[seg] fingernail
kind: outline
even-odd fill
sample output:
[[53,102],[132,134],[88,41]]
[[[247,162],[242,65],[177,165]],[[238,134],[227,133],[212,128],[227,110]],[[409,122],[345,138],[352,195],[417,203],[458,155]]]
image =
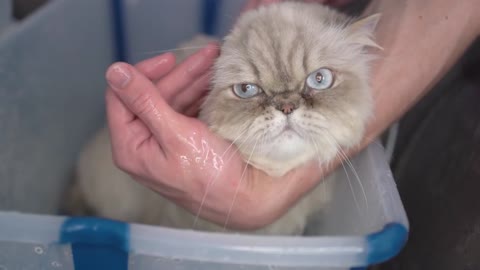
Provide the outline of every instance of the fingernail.
[[210,58],[211,58],[216,55],[218,50],[217,47],[216,43],[210,43],[198,52],[200,53],[194,57],[190,63],[190,64],[187,69],[187,72],[192,72],[198,69],[203,65],[205,65],[205,61]]
[[218,51],[218,47],[219,45],[217,43],[213,42],[209,43],[203,50],[203,54],[207,56],[211,56],[212,54],[216,53],[217,49]]
[[108,69],[106,77],[108,82],[110,86],[117,89],[124,89],[131,79],[131,73],[129,69],[125,64],[120,63],[112,66]]

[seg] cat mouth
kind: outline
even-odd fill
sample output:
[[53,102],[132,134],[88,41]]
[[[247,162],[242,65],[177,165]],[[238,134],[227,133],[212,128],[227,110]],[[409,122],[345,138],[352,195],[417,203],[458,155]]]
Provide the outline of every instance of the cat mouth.
[[285,135],[289,137],[296,135],[296,136],[300,136],[300,135],[294,128],[291,124],[286,124],[282,130],[279,134],[279,136],[285,136]]
[[295,131],[290,124],[289,124],[285,125],[285,126],[282,131],[282,132],[286,132],[289,131],[295,132]]

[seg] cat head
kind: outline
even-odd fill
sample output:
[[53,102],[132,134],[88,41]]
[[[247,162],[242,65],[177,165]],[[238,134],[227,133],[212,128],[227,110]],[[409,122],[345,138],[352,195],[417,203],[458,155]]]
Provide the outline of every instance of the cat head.
[[226,38],[214,68],[213,86],[199,115],[214,132],[235,143],[248,162],[272,175],[281,175],[313,158],[323,163],[331,161],[337,154],[340,148],[347,148],[359,143],[372,110],[371,94],[368,82],[369,63],[373,56],[366,51],[367,46],[376,46],[371,38],[379,16],[375,15],[361,20],[354,20],[322,5],[293,2],[286,2],[262,7],[244,14]]

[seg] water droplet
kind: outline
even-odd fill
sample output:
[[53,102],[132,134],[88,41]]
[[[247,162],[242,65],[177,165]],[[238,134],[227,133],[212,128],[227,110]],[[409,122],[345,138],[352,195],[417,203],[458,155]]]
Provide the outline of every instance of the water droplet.
[[34,248],[34,251],[35,253],[40,255],[44,253],[44,251],[42,247],[37,246],[37,247]]
[[63,252],[66,257],[68,257],[72,256],[71,251],[69,249],[65,249]]
[[62,265],[60,262],[54,261],[51,263],[52,267],[58,268],[63,266]]
[[163,257],[157,257],[155,260],[156,263],[165,263],[163,262],[167,261],[167,259]]

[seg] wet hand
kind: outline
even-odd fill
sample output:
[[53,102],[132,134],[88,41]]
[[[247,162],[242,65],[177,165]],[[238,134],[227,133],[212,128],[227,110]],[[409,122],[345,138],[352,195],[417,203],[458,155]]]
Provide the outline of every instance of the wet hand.
[[[284,1],[286,0],[249,0],[244,6],[244,7],[242,11],[243,12],[257,8],[260,6]],[[349,3],[354,0],[301,0],[304,2],[308,2],[319,3],[332,6],[335,7],[340,7],[345,5]]]

